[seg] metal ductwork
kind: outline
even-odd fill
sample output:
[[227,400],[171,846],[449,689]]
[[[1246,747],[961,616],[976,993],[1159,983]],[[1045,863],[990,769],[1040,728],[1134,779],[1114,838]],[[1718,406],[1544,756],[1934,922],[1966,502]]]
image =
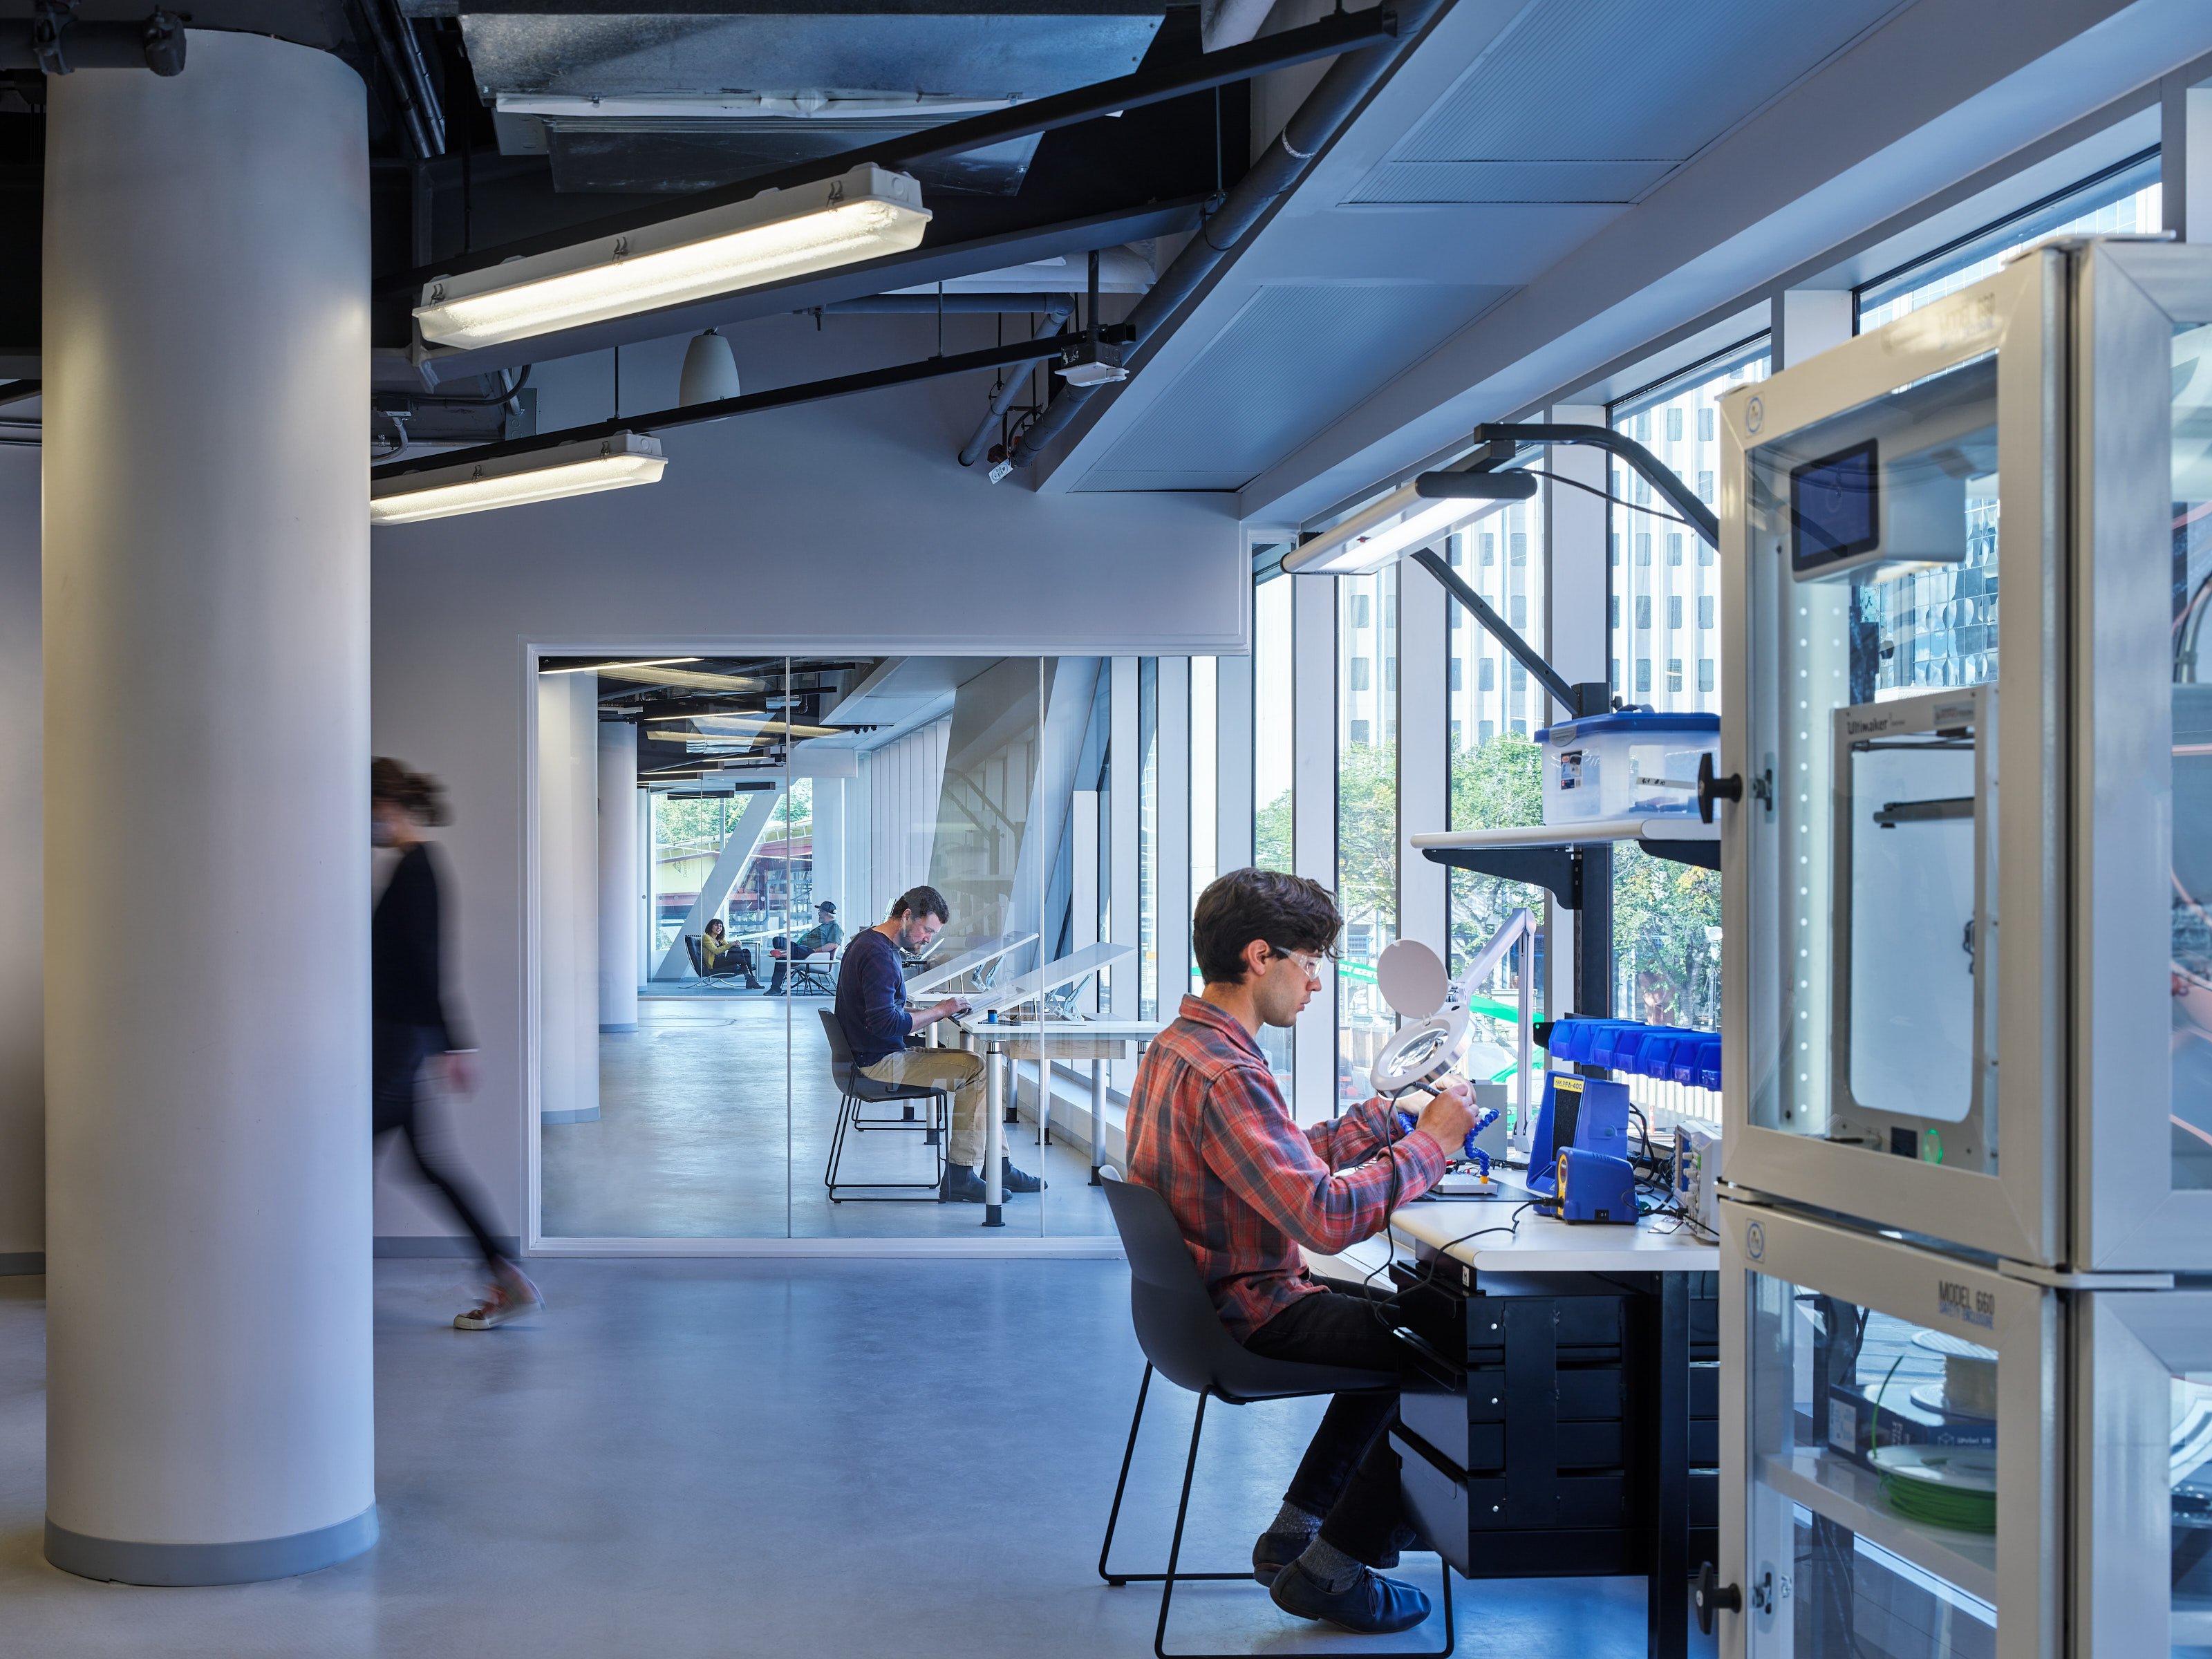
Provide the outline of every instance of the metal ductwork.
[[[1030,366],[1024,365],[1021,373],[1006,374],[994,389],[987,413],[969,441],[958,453],[962,466],[972,466],[991,447],[993,430],[1003,418],[1028,377]],[[1039,342],[1057,335],[1075,307],[1073,295],[1051,295],[1051,303],[1033,337]]]
[[[1295,185],[1316,156],[1336,137],[1369,94],[1419,37],[1443,0],[1407,0],[1398,9],[1395,38],[1340,56],[1302,105],[1130,314],[1123,362],[1133,356],[1203,285],[1206,278],[1261,220],[1274,202]],[[1009,458],[1016,467],[1027,468],[1064,428],[1098,387],[1065,385],[1024,434]]]
[[[462,12],[459,17],[479,94],[493,109],[503,154],[548,154],[559,191],[690,191],[729,185],[754,175],[1130,74],[1143,59],[1164,16],[1164,0],[1075,0],[1064,6],[1025,0],[961,0],[956,4],[862,3],[830,12],[775,12],[740,0],[649,0],[587,12],[555,0],[533,7],[526,3]],[[927,186],[1001,194],[1018,192],[1039,141],[1034,132],[916,168]]]

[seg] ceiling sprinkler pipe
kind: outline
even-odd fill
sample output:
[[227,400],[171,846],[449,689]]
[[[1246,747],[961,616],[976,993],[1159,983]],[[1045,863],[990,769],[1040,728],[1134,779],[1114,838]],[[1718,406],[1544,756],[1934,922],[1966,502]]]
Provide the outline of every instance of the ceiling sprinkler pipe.
[[[1027,367],[1023,365],[1023,373],[1009,373],[1000,382],[990,401],[988,410],[969,441],[959,452],[958,459],[963,467],[972,466],[990,447],[994,431],[1028,379]],[[1034,337],[1040,342],[1059,332],[1074,307],[1073,295],[1050,295],[1047,312]]]
[[[1132,336],[1124,351],[1124,363],[1197,291],[1215,267],[1259,222],[1276,199],[1290,190],[1426,26],[1443,0],[1405,0],[1398,6],[1395,37],[1340,56],[1273,141],[1225,197],[1126,319]],[[1027,467],[1066,426],[1097,387],[1065,386],[1024,434],[1010,458],[1017,467]]]

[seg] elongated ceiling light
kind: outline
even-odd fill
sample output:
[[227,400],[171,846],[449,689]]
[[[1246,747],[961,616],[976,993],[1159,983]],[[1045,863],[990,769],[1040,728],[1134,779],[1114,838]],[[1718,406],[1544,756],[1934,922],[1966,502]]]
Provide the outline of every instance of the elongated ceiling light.
[[1281,568],[1289,574],[1360,574],[1374,571],[1463,524],[1469,524],[1514,504],[1509,500],[1427,499],[1418,495],[1415,484],[1408,483],[1284,556]]
[[624,433],[605,440],[592,440],[477,462],[375,478],[372,481],[370,514],[373,524],[395,525],[654,483],[661,477],[665,463],[658,439]]
[[424,340],[466,349],[488,346],[755,287],[908,250],[918,245],[933,215],[921,206],[920,184],[909,176],[864,164],[836,177],[786,190],[767,191],[741,202],[425,284],[416,315]]
[[697,661],[697,657],[681,657],[673,659],[634,659],[540,669],[541,675],[562,674],[581,672],[599,672],[613,669],[629,668],[632,669]]

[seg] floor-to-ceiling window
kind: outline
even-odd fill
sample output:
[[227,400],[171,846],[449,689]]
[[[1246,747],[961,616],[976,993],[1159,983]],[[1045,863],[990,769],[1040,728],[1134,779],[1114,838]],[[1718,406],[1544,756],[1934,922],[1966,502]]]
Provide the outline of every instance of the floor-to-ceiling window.
[[1376,987],[1376,960],[1397,936],[1398,847],[1398,569],[1395,563],[1371,573],[1337,580],[1336,898],[1345,919],[1336,974],[1339,1104],[1354,1103],[1371,1092],[1368,1068],[1396,1022]]
[[[1216,657],[1206,656],[1190,659],[1190,898],[1193,907],[1218,873],[1217,855],[1219,842],[1219,662]],[[1203,987],[1194,957],[1189,984],[1177,988],[1196,994]]]
[[[1623,703],[1672,714],[1717,714],[1723,692],[1718,668],[1720,573],[1716,551],[1644,478],[1616,460],[1612,468],[1607,603],[1612,685]],[[1719,1023],[1720,884],[1717,872],[1648,855],[1624,842],[1614,851],[1614,1007],[1622,1017],[1717,1030]],[[1762,337],[1611,407],[1613,426],[1652,451],[1705,505],[1717,504],[1719,459],[1718,398],[1769,372],[1767,344]]]
[[[1542,818],[1539,750],[1532,734],[1545,725],[1545,699],[1523,665],[1455,599],[1447,603],[1446,741],[1449,828],[1502,829],[1540,825]],[[1540,495],[1477,521],[1449,537],[1445,556],[1456,573],[1539,653],[1547,653],[1544,498]],[[1517,908],[1528,907],[1540,919],[1547,898],[1541,889],[1455,867],[1447,875],[1447,965],[1456,975]],[[1544,1018],[1543,976],[1535,950],[1517,947],[1469,1001],[1479,1040],[1512,1050],[1520,975],[1531,974],[1536,1017]],[[1478,1081],[1503,1077],[1507,1072],[1498,1052],[1468,1061]]]

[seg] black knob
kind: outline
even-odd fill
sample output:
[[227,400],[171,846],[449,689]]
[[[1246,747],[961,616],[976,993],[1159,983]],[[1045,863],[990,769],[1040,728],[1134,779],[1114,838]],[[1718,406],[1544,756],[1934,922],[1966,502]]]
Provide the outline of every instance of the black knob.
[[1742,799],[1743,787],[1741,775],[1731,775],[1725,778],[1716,778],[1714,772],[1712,756],[1707,752],[1700,755],[1698,778],[1698,803],[1701,823],[1711,823],[1713,820],[1713,803],[1717,799],[1739,802]]
[[1713,1632],[1715,1610],[1724,1608],[1732,1612],[1741,1612],[1742,1600],[1740,1587],[1735,1584],[1719,1585],[1714,1565],[1709,1561],[1702,1563],[1693,1582],[1692,1606],[1701,1634],[1711,1635]]

